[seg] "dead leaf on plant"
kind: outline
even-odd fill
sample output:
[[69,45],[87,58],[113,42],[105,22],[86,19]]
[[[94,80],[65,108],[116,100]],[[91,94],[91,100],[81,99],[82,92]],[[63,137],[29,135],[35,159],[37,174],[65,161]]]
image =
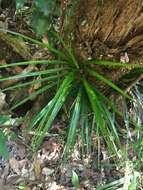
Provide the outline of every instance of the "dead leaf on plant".
[[35,157],[33,164],[35,174],[37,179],[40,179],[41,173],[41,166],[39,160],[36,158]]

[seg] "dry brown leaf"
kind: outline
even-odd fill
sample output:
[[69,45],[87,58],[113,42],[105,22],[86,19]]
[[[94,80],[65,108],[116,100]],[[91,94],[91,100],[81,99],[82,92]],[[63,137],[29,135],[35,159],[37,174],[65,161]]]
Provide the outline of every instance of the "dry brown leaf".
[[48,44],[48,36],[46,35],[44,35],[42,39],[42,41],[46,44]]
[[[30,89],[28,90],[29,94],[32,94],[34,92],[36,92],[34,91],[38,89],[43,85],[41,83],[37,83],[33,85],[32,85]],[[38,80],[42,78],[38,77],[35,79],[33,80]]]
[[24,190],[30,190],[32,189],[28,186],[26,186],[25,185]]
[[20,175],[21,171],[20,173],[19,166],[19,162],[14,158],[10,158],[9,162],[10,166],[15,173],[19,175]]
[[36,158],[35,157],[33,164],[35,174],[37,179],[39,179],[41,175],[41,166],[39,160]]
[[5,65],[6,64],[6,60],[5,59],[1,59],[0,61],[0,65]]
[[3,108],[6,103],[5,100],[6,96],[7,95],[1,92],[0,93],[0,112],[1,112]]

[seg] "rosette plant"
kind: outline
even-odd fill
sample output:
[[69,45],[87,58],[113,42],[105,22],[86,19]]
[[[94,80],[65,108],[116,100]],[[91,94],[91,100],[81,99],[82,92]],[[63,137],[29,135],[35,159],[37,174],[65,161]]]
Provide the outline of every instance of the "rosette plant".
[[[44,69],[37,71],[32,71],[27,73],[23,73],[6,77],[1,77],[0,82],[15,79],[23,79],[23,81],[1,90],[3,92],[30,85],[40,83],[41,87],[39,88],[30,95],[12,107],[11,110],[13,110],[19,106],[20,106],[32,98],[46,91],[53,91],[54,93],[45,107],[41,108],[41,111],[33,118],[31,118],[31,122],[29,125],[29,130],[35,130],[35,134],[32,140],[32,144],[31,144],[33,151],[37,150],[43,140],[47,131],[49,131],[52,126],[52,124],[62,108],[68,104],[66,108],[69,112],[71,117],[69,119],[69,126],[66,143],[64,151],[64,155],[68,155],[73,149],[78,135],[80,134],[83,150],[84,151],[89,152],[92,142],[92,134],[95,133],[103,137],[107,145],[110,152],[117,155],[121,145],[118,130],[118,126],[115,117],[116,110],[112,101],[102,93],[90,78],[101,81],[113,89],[119,94],[130,99],[129,95],[123,90],[102,74],[97,71],[91,66],[96,65],[103,67],[124,67],[124,69],[133,68],[137,68],[142,72],[141,66],[137,64],[133,64],[98,60],[89,60],[79,61],[75,55],[72,48],[68,47],[66,42],[56,33],[53,33],[54,38],[57,40],[60,48],[58,49],[52,46],[48,43],[36,40],[18,33],[7,31],[12,34],[34,43],[47,49],[52,55],[52,59],[48,60],[28,61],[13,63],[4,65],[0,65],[0,69],[10,68],[18,66],[31,65],[44,65]],[[25,81],[30,77],[38,77],[40,80],[35,80]]]

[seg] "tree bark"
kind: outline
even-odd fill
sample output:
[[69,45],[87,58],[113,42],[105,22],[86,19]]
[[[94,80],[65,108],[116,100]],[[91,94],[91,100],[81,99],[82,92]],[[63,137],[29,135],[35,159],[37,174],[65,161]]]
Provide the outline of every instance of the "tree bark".
[[16,9],[16,1],[14,0],[0,0],[0,6],[2,9],[11,8],[12,9]]
[[[74,27],[75,29],[74,34],[75,36],[74,47],[76,50],[76,54],[83,59],[89,59],[87,58],[95,59],[99,59],[116,61],[120,61],[121,56],[127,55],[130,63],[136,63],[143,64],[143,0],[120,0],[116,1],[112,0],[79,0],[79,4],[75,11]],[[115,69],[103,68],[99,67],[94,68],[102,72],[106,76],[113,81],[118,83],[123,78],[125,74],[129,73],[132,69]]]
[[[136,53],[141,54],[143,53],[143,49],[141,49],[143,45],[143,21],[142,23],[143,15],[143,0],[128,0],[124,1],[124,0],[115,1],[109,0],[105,0],[103,4],[95,0],[84,0],[80,6],[81,8],[79,9],[77,21],[76,25],[78,30],[77,37],[81,36],[80,37],[81,41],[85,41],[90,42],[90,46],[93,52],[96,46],[96,40],[97,40],[106,47],[105,51],[100,47],[97,48],[101,49],[101,52],[117,54],[126,51],[132,55],[136,55]],[[137,51],[140,47],[141,52]]]

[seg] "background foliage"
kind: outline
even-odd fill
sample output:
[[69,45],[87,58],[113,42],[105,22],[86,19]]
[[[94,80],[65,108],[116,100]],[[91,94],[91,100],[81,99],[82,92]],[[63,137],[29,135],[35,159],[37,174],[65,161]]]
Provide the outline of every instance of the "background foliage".
[[[36,31],[37,35],[42,35],[53,29],[58,29],[56,28],[60,25],[59,24],[58,20],[60,16],[60,0],[52,0],[54,1],[48,0],[35,0],[31,2],[32,6],[29,8],[32,10],[30,10],[32,14],[31,13],[30,19],[33,29]],[[23,8],[26,2],[28,2],[28,0],[16,0],[18,10]]]

